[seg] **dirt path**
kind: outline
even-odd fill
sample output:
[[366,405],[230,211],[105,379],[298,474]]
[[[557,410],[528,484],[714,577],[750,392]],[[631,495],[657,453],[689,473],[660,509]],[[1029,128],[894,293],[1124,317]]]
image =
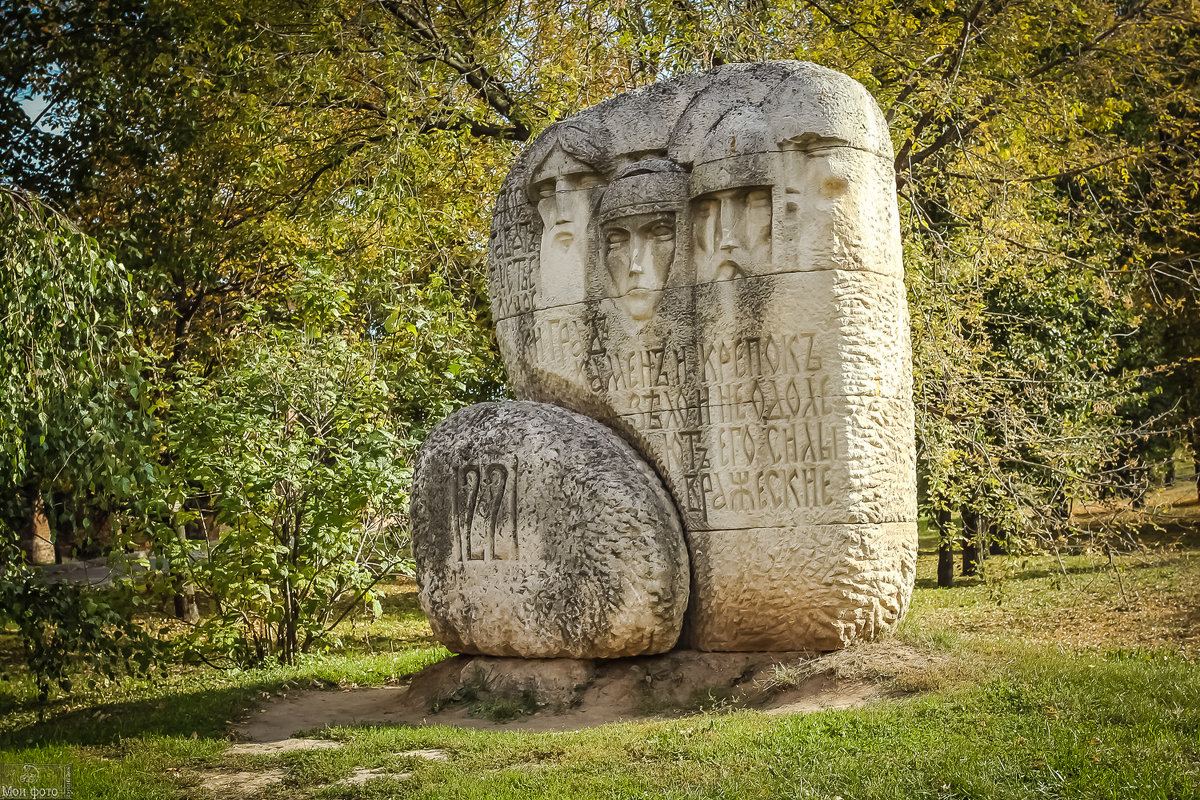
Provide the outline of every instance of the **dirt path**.
[[378,687],[332,690],[307,690],[290,693],[285,698],[273,698],[245,721],[235,727],[238,738],[254,744],[278,743],[293,738],[295,734],[336,726],[360,724],[398,724],[407,720],[399,718],[405,707],[404,699],[409,687],[395,686]]

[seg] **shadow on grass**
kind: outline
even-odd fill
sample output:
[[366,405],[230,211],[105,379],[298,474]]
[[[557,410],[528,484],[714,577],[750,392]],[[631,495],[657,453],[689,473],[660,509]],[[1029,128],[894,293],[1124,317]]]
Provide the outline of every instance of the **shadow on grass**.
[[[44,721],[32,722],[39,710],[15,634],[4,632],[0,634],[0,674],[16,677],[11,684],[0,679],[0,747],[21,747],[53,743],[72,745],[108,745],[133,736],[226,738],[229,725],[262,700],[262,695],[293,687],[339,680],[337,676],[309,672],[264,676],[260,680],[248,675],[225,684],[200,688],[179,675],[156,686],[141,686],[110,702],[103,702],[87,689],[74,696],[57,694],[44,708]],[[348,622],[340,629],[345,645],[330,655],[379,655],[411,653],[437,646],[418,603],[414,584],[411,588],[381,592],[382,622],[365,620],[356,627]],[[110,697],[117,693],[105,690]]]
[[[1146,563],[1130,562],[1125,559],[1131,556],[1139,556],[1137,552],[1116,554],[1116,563],[1122,574],[1136,573],[1145,570],[1158,570],[1175,566],[1184,566],[1195,560],[1195,551],[1173,554],[1167,554],[1172,551],[1158,550],[1153,552],[1154,560]],[[1008,578],[1018,580],[1031,580],[1042,579],[1063,575],[1063,570],[1053,563],[1029,568],[1012,574]],[[1069,575],[1112,573],[1112,567],[1100,556],[1096,554],[1095,563],[1088,565],[1068,565],[1065,572]]]
[[1117,548],[1121,547],[1121,539],[1138,542],[1143,545],[1154,547],[1183,547],[1200,545],[1200,517],[1171,517],[1163,515],[1143,523],[1114,522],[1101,517],[1085,518],[1078,522],[1081,528],[1090,533],[1101,536],[1111,532],[1117,535]]
[[974,577],[964,577],[960,575],[956,575],[954,579],[954,584],[950,587],[939,587],[935,578],[918,578],[914,585],[916,589],[928,590],[945,589],[954,589],[977,586],[983,584],[982,578]]
[[[114,744],[125,738],[147,736],[225,738],[229,721],[236,719],[260,697],[260,692],[273,692],[286,681],[280,679],[254,684],[179,693],[144,699],[89,705],[83,709],[72,709],[70,696],[51,701],[46,710],[46,720],[0,731],[0,747],[25,747],[45,744],[106,745]],[[0,695],[0,712],[29,714],[37,711],[35,700],[14,701],[10,695]]]
[[[1056,566],[1034,567],[1006,574],[1004,578],[1005,582],[1012,581],[1024,581],[1044,579],[1055,575],[1062,576],[1063,570]],[[1099,562],[1091,565],[1073,565],[1067,566],[1065,571],[1068,576],[1094,574],[1108,569],[1108,565]],[[982,586],[986,583],[985,578],[981,575],[965,577],[956,573],[953,587],[948,588],[966,588]],[[915,587],[919,589],[939,589],[935,578],[918,578],[915,583]],[[1019,558],[1017,557],[992,556],[991,558]],[[984,565],[985,571],[988,562],[986,559]]]
[[345,649],[353,651],[363,655],[398,655],[405,652],[417,649],[428,649],[439,645],[437,639],[428,633],[404,636],[385,634],[373,634],[367,635],[353,634],[343,634],[342,638]]

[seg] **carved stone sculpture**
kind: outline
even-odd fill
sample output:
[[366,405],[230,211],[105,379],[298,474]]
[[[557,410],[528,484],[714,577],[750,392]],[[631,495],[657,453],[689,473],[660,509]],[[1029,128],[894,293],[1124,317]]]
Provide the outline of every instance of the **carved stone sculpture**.
[[910,346],[890,139],[884,119],[866,89],[844,75],[804,62],[728,66],[675,79],[611,99],[550,128],[523,153],[504,183],[493,220],[489,260],[492,303],[501,351],[519,397],[558,405],[601,421],[619,432],[661,474],[681,515],[691,559],[693,581],[683,644],[709,650],[831,650],[895,625],[909,603],[916,555],[916,501]]
[[412,495],[413,545],[417,558],[421,602],[437,638],[454,652],[532,658],[607,658],[664,653],[677,642],[688,600],[688,559],[678,515],[659,477],[629,445],[600,423],[558,407],[524,402],[474,405],[447,418],[432,431],[419,456]]

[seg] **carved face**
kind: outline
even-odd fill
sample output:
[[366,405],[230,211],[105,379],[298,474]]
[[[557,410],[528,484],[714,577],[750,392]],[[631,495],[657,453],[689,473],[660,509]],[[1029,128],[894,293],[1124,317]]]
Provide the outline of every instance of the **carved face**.
[[654,212],[627,216],[612,220],[601,227],[601,240],[605,263],[612,279],[616,297],[635,321],[644,321],[652,315],[675,257],[676,245],[676,215],[672,212]]
[[736,187],[699,196],[692,204],[694,248],[698,282],[727,280],[747,274],[761,274],[769,269],[771,257],[772,200],[770,187]]
[[[543,226],[541,253],[543,268],[566,267],[582,264],[585,258],[586,246],[586,233],[590,211],[590,190],[602,184],[601,176],[589,171],[575,171],[556,175],[549,175],[535,182],[531,188]],[[582,166],[578,161],[573,164],[547,163],[544,168]]]

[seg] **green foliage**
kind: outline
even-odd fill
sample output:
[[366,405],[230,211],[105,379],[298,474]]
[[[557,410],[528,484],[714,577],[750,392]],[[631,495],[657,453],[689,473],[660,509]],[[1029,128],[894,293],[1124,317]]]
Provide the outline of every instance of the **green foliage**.
[[[369,587],[380,577],[406,565],[398,548],[371,548],[371,539],[402,525],[412,443],[389,414],[391,396],[375,353],[368,344],[356,347],[336,335],[315,336],[269,329],[238,340],[238,350],[218,373],[205,376],[191,374],[177,382],[176,406],[172,409],[170,450],[179,455],[172,465],[181,494],[175,502],[211,510],[211,521],[221,538],[197,561],[178,551],[173,563],[190,564],[190,579],[212,599],[215,612],[199,624],[193,641],[209,650],[247,664],[271,656],[292,664],[298,654],[327,643],[326,631],[339,620],[339,603],[365,602],[380,607]],[[179,551],[189,546],[167,534],[163,538]]]
[[[117,496],[128,496],[132,484],[125,462],[139,459],[147,429],[138,415],[142,383],[126,317],[129,286],[127,271],[94,241],[33,199],[0,186],[0,241],[3,247],[0,265],[0,481],[7,503],[13,500],[15,491],[31,483],[39,490],[73,485],[80,491],[99,487]],[[10,533],[20,520],[9,506],[2,522]]]
[[104,598],[72,587],[49,586],[27,565],[16,541],[29,516],[27,496],[53,490],[70,491],[105,508],[131,494],[149,427],[139,413],[140,378],[124,315],[129,284],[125,271],[89,237],[81,233],[34,199],[0,186],[0,241],[3,245],[0,284],[0,621],[12,621],[20,632],[23,654],[44,702],[54,687],[70,690],[72,669],[82,665],[111,680],[127,664],[145,669],[152,654],[151,642]]
[[[488,205],[519,143],[586,104],[678,72],[739,60],[801,57],[846,71],[873,91],[892,126],[912,306],[920,462],[930,508],[973,507],[1006,528],[1054,531],[1066,505],[1128,478],[1114,469],[1159,413],[1141,395],[1154,390],[1155,359],[1171,361],[1173,397],[1185,395],[1187,357],[1162,343],[1147,342],[1132,361],[1125,355],[1136,331],[1149,330],[1139,299],[1164,263],[1176,271],[1191,239],[1163,234],[1184,218],[1195,176],[1188,120],[1196,107],[1193,0],[1091,1],[1081,4],[768,2],[726,7],[657,2],[502,3],[435,6],[331,0],[299,7],[262,0],[238,0],[202,8],[126,1],[96,5],[44,0],[10,24],[22,32],[3,69],[18,85],[70,99],[47,113],[64,134],[46,145],[70,153],[72,200],[105,236],[132,230],[146,244],[128,257],[152,309],[141,330],[172,368],[196,359],[202,373],[218,365],[223,341],[244,329],[239,302],[251,297],[306,327],[316,318],[358,337],[379,335],[403,419],[421,428],[463,402],[503,392],[481,280]],[[294,288],[326,285],[336,310],[290,304]],[[1197,289],[1185,269],[1163,314],[1193,308]],[[1149,185],[1156,187],[1147,224],[1124,225]],[[141,24],[114,37],[101,23],[136,14]]]
[[[1130,168],[1148,169],[1181,139],[1130,142],[1123,126],[1133,110],[1124,87],[1135,80],[1146,99],[1168,95],[1179,71],[1193,69],[1184,56],[1163,46],[1169,33],[1194,15],[1190,3],[1116,4],[1097,2],[1060,9],[1053,3],[1032,7],[1001,4],[805,4],[818,18],[807,53],[860,79],[875,94],[893,129],[913,327],[919,456],[926,503],[932,509],[972,508],[1011,533],[1056,534],[1071,503],[1128,480],[1110,466],[1152,420],[1122,415],[1140,390],[1122,355],[1142,321],[1131,300],[1143,275],[1114,267],[1135,241],[1115,226],[1105,207],[1112,186],[1127,183]],[[1163,186],[1173,186],[1176,175],[1161,171]],[[1064,23],[1048,28],[1043,20],[1064,17]]]
[[[157,651],[156,642],[104,598],[87,589],[68,585],[49,585],[27,571],[18,570],[0,577],[0,621],[10,620],[17,626],[25,664],[34,677],[39,701],[45,704],[54,688],[70,693],[81,672],[90,681],[112,681],[129,672],[136,674],[146,671],[155,660]],[[20,558],[19,554],[8,552],[6,556]]]
[[[128,268],[124,328],[139,347],[140,409],[130,409],[132,423],[154,431],[148,449],[125,458],[130,474],[102,499],[131,505],[125,531],[149,534],[153,549],[172,563],[168,592],[192,586],[209,595],[211,615],[193,637],[201,651],[250,661],[271,654],[288,658],[320,643],[334,604],[372,603],[367,584],[395,560],[402,548],[389,544],[387,558],[359,546],[401,526],[410,429],[418,432],[467,401],[504,394],[501,372],[488,322],[480,249],[486,227],[478,201],[502,175],[501,158],[464,157],[467,136],[459,129],[432,130],[424,142],[396,149],[394,135],[413,98],[393,98],[371,111],[380,82],[361,78],[397,61],[342,48],[347,36],[367,35],[367,20],[345,17],[338,5],[304,8],[271,2],[223,3],[202,7],[123,0],[101,3],[51,0],[0,10],[0,30],[8,43],[0,57],[4,152],[35,151],[39,158],[0,162],[4,176],[54,194]],[[204,559],[179,532],[216,523],[226,535]],[[329,431],[286,422],[289,406],[321,414],[324,402],[337,406]],[[29,91],[52,99],[40,129],[27,121],[15,101]],[[302,386],[303,377],[337,367],[332,385]],[[245,392],[264,392],[276,405],[253,404]],[[242,571],[241,552],[252,553],[253,572]],[[249,440],[244,460],[229,455]],[[374,128],[353,117],[365,110]]]
[[35,684],[27,672],[10,669],[17,666],[21,656],[13,647],[15,636],[0,630],[0,672],[8,672],[12,680],[0,685],[0,750],[56,742],[97,747],[146,738],[161,738],[187,750],[226,741],[228,724],[267,694],[276,696],[302,690],[393,683],[451,655],[433,639],[410,582],[394,579],[381,582],[386,614],[380,618],[350,616],[337,627],[341,648],[305,656],[295,665],[283,665],[272,658],[253,668],[216,669],[206,664],[174,663],[167,669],[154,669],[147,675],[128,676],[112,683],[75,681],[70,695],[55,694],[46,705],[36,701]]

